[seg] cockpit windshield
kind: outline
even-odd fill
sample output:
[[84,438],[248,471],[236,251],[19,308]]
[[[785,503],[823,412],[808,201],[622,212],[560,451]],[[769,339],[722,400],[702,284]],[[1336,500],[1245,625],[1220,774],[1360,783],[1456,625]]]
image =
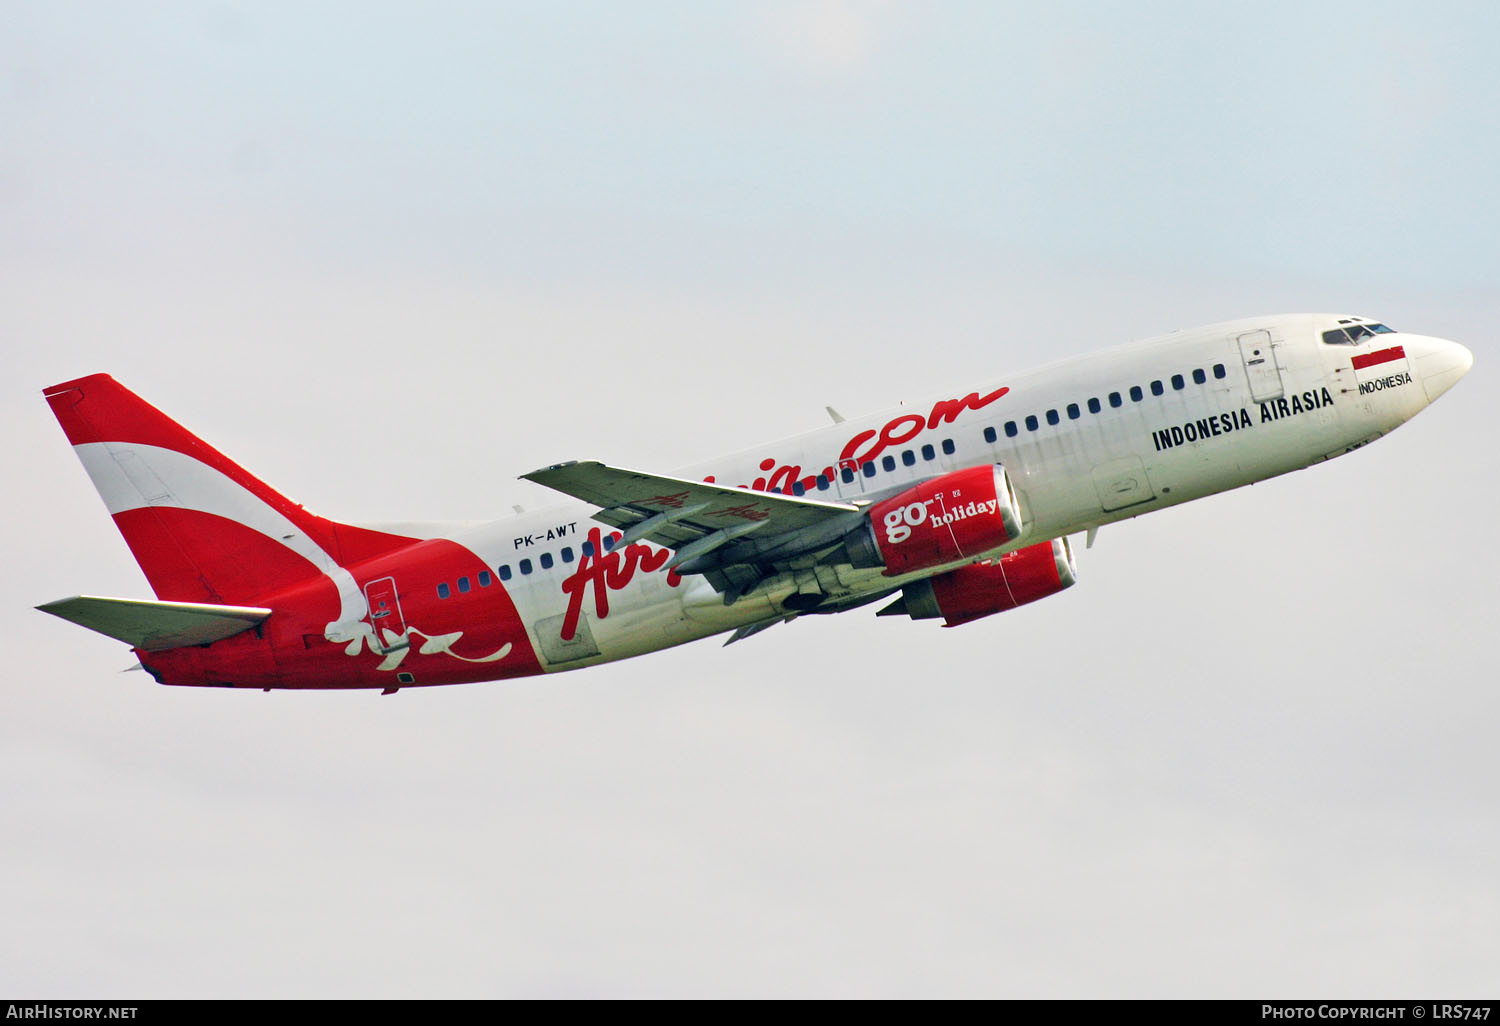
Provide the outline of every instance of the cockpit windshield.
[[1351,320],[1340,321],[1340,327],[1324,332],[1321,338],[1325,344],[1349,345],[1358,344],[1363,340],[1378,334],[1394,333],[1394,330],[1381,323],[1356,323]]

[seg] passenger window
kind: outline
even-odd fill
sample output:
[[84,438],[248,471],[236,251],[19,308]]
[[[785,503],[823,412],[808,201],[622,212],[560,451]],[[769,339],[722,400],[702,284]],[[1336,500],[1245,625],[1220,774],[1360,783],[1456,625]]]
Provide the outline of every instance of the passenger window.
[[912,450],[903,450],[902,455],[902,464],[908,467],[914,466],[916,462],[916,453]]
[[554,564],[554,560],[551,553],[543,553],[540,557],[540,564],[542,569],[551,569]]
[[992,444],[996,442],[998,437],[996,430],[993,426],[987,426],[983,433],[985,441]]
[[582,555],[586,558],[592,558],[595,554],[595,549],[591,541],[587,541],[582,544],[581,549]]
[[1123,402],[1121,394],[1118,392],[1110,392],[1108,398],[1109,403],[1112,408],[1117,408],[1121,406]]
[[511,567],[507,564],[498,567],[499,577],[501,581],[507,581],[511,579],[512,575]]
[[886,472],[890,472],[894,471],[896,464],[895,457],[888,455],[883,457],[881,465]]
[[1161,380],[1153,380],[1150,384],[1150,390],[1154,396],[1160,396],[1164,394],[1165,389]]
[[484,571],[480,571],[478,575],[478,582],[481,587],[487,587],[491,585],[492,581],[492,575],[486,570]]
[[1056,426],[1060,421],[1060,417],[1058,412],[1055,408],[1047,411],[1046,415],[1046,419],[1049,425]]
[[1222,379],[1226,377],[1226,367],[1222,364],[1216,364],[1212,367],[1214,379]]
[[955,453],[956,449],[955,443],[950,438],[944,438],[941,443],[942,452],[948,455],[952,455]]
[[462,576],[457,580],[458,590],[461,593],[468,593],[471,589],[471,584],[469,578],[466,576]]
[[922,448],[922,458],[926,461],[931,461],[935,459],[936,454],[934,448],[931,444],[925,444]]
[[602,547],[607,552],[613,551],[618,536],[612,533],[604,536],[602,540]]
[[1025,419],[1025,423],[1028,430],[1033,432],[1039,430],[1039,423],[1038,418],[1034,415],[1027,415]]
[[806,488],[800,479],[792,484],[792,495],[799,497],[805,494]]
[[1069,419],[1075,420],[1080,418],[1081,414],[1080,407],[1075,403],[1071,403],[1066,408]]
[[532,573],[533,568],[530,559],[521,559],[518,564],[521,574],[528,575]]
[[566,546],[560,551],[561,558],[564,563],[571,563],[574,559],[574,554],[571,547]]
[[827,490],[830,486],[830,480],[825,476],[820,473],[817,477],[817,490]]
[[1018,433],[1018,427],[1015,421],[1008,421],[1005,425],[1005,432],[1008,437],[1015,437]]
[[1180,390],[1184,389],[1186,383],[1184,377],[1180,374],[1176,374],[1171,377],[1171,382],[1174,390]]
[[1139,402],[1143,400],[1144,396],[1144,392],[1140,386],[1131,386],[1129,393],[1132,401]]
[[1099,399],[1095,397],[1092,397],[1088,400],[1087,405],[1088,409],[1091,414],[1099,414],[1101,411],[1101,403]]
[[1192,375],[1194,383],[1201,385],[1206,383],[1206,373],[1200,368],[1194,370]]
[[439,599],[446,599],[450,597],[450,585],[446,582],[442,582],[437,585],[437,591]]
[[861,470],[865,477],[873,477],[876,472],[876,467],[873,461],[865,461],[862,465]]

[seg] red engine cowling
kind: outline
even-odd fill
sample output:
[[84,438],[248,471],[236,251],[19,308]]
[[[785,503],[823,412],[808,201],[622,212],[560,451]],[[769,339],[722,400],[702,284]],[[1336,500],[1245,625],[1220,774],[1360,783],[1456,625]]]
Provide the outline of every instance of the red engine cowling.
[[881,611],[881,615],[894,615],[904,612],[914,619],[943,617],[946,626],[951,627],[1014,608],[1059,592],[1076,583],[1076,568],[1066,539],[1061,538],[1020,549],[995,560],[988,560],[906,585],[901,600]]
[[1014,492],[1001,464],[972,467],[931,479],[870,508],[867,535],[851,538],[850,553],[854,566],[884,566],[886,576],[897,576],[979,555],[1018,538],[1023,526]]

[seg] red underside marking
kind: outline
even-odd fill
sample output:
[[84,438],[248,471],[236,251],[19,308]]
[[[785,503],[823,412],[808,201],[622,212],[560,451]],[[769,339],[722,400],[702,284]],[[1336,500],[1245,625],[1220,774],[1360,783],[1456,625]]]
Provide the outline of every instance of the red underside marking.
[[1397,346],[1391,348],[1367,354],[1352,356],[1351,361],[1354,369],[1358,370],[1401,359],[1405,359],[1404,347]]
[[[439,581],[454,582],[463,575],[474,583],[485,564],[473,551],[446,539],[433,539],[349,568],[357,584],[393,578],[405,623],[416,631],[398,665],[380,670],[387,656],[362,643],[350,656],[345,644],[326,641],[325,627],[341,610],[335,582],[295,556],[313,576],[292,589],[263,599],[275,611],[258,631],[248,631],[212,645],[138,654],[163,684],[323,689],[422,686],[504,679],[541,673],[541,667],[514,601],[498,581],[440,600],[435,587]],[[429,638],[460,632],[443,650],[423,651]],[[505,657],[489,662],[477,662],[507,644],[513,646]]]

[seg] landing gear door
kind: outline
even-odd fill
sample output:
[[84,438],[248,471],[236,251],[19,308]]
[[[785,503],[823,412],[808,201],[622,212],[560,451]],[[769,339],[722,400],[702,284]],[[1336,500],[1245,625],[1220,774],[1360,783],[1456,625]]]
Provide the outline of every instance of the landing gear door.
[[387,649],[396,644],[405,635],[406,627],[393,577],[384,577],[367,583],[364,588],[370,619],[382,648]]
[[1276,361],[1270,331],[1260,330],[1239,335],[1238,343],[1248,380],[1252,399],[1261,403],[1284,395],[1284,388]]

